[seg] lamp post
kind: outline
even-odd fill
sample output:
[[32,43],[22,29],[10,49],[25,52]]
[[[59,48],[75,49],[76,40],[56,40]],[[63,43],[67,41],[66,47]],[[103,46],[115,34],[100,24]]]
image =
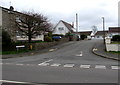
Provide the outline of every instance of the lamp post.
[[106,18],[102,17],[103,21],[103,35],[104,45],[105,43],[105,19]]

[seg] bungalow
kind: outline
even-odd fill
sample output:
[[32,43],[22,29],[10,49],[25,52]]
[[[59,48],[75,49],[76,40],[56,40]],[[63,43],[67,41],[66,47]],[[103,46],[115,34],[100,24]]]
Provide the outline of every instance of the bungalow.
[[[80,32],[80,35],[84,34],[88,36],[86,37],[89,38],[91,37],[93,39],[103,39],[104,32],[102,31],[97,31],[95,35],[93,36],[91,36],[92,31],[83,31],[85,32]],[[109,31],[105,31],[105,36],[108,32]]]
[[104,34],[104,32],[106,37],[107,35],[108,31],[99,31],[95,34],[94,39],[103,39]]
[[74,25],[73,27],[71,24],[70,24],[62,20],[60,20],[56,26],[55,26],[53,31],[52,34],[67,35],[65,34],[70,32],[71,33],[75,31]]

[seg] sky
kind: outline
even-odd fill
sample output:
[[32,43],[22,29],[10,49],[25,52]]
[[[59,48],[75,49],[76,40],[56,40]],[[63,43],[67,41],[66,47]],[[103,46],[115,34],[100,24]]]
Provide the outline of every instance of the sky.
[[23,11],[32,11],[36,12],[41,13],[45,16],[47,16],[51,23],[53,23],[55,25],[60,21],[58,20],[63,20],[71,24],[76,21],[76,12],[78,15],[79,27],[79,31],[91,31],[93,25],[97,26],[98,31],[99,30],[102,30],[102,21],[103,21],[102,17],[106,18],[105,19],[105,28],[107,31],[109,27],[114,27],[118,26],[118,4],[119,0],[0,0],[0,6],[7,8],[9,8],[11,4],[12,5],[16,11],[22,12]]

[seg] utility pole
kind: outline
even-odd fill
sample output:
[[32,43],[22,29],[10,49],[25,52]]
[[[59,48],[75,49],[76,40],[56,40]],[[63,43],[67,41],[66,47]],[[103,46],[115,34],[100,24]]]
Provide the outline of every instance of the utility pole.
[[102,17],[103,21],[103,35],[104,45],[105,43],[105,19],[106,18]]
[[76,12],[76,32],[78,32],[78,14]]

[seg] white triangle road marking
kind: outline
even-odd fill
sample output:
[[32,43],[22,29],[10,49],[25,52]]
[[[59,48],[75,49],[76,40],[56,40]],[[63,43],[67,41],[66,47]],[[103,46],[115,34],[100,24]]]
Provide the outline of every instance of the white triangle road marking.
[[110,67],[114,70],[116,70],[120,69],[120,67],[118,66],[112,66]]
[[96,65],[95,68],[98,69],[106,69],[106,66],[102,65]]
[[80,68],[90,68],[90,65],[80,65]]
[[57,67],[61,65],[62,64],[56,63],[50,65],[55,67],[56,66]]
[[75,64],[65,64],[64,67],[74,67]]

